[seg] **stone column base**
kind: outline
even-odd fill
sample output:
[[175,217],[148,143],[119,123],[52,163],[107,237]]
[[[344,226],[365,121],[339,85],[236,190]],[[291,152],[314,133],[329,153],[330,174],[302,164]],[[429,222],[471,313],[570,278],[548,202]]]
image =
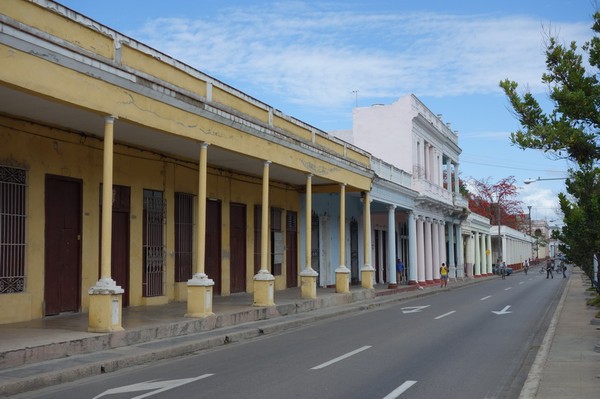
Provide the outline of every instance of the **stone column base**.
[[197,318],[202,318],[214,315],[212,311],[214,281],[205,274],[203,273],[196,273],[187,283],[187,312],[184,317]]
[[88,332],[104,333],[108,332],[123,331],[122,322],[122,295],[124,290],[111,279],[101,279],[96,286],[89,289],[90,301],[88,320]]
[[362,288],[373,289],[373,281],[375,270],[369,265],[365,265],[361,270],[361,284]]
[[335,270],[336,280],[336,293],[347,293],[351,290],[349,289],[350,283],[350,273],[351,275],[350,269],[343,265],[342,265]]
[[275,278],[267,271],[260,270],[259,273],[254,276],[254,299],[253,306],[267,306],[267,307],[275,305],[274,300],[274,282]]
[[317,294],[316,290],[317,286],[317,281],[318,273],[308,266],[307,268],[300,273],[301,283],[301,297],[304,299],[317,299]]
[[187,312],[184,317],[197,318],[203,318],[214,315],[212,311],[212,300],[213,286],[206,286],[188,285],[187,290]]

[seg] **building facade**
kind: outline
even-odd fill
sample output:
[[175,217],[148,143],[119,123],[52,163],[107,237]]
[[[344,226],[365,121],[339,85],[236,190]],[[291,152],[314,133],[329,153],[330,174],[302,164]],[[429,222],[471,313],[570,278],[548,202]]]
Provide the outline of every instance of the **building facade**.
[[187,300],[189,316],[209,315],[211,296],[254,291],[256,304],[270,305],[275,291],[300,284],[300,279],[317,277],[301,255],[303,236],[311,236],[310,230],[312,190],[321,195],[356,196],[351,215],[347,217],[338,203],[335,213],[363,225],[360,197],[369,193],[373,176],[368,153],[287,115],[195,69],[54,2],[43,0],[8,0],[0,3],[0,164],[1,220],[0,299],[4,311],[0,315],[0,323],[23,321],[66,312],[88,311],[108,326],[94,328],[119,329],[104,319],[120,315],[120,306],[149,306]]
[[[373,192],[373,211],[374,232],[373,250],[377,281],[382,283],[387,281],[392,285],[396,283],[394,269],[395,259],[405,260],[408,267],[407,281],[414,284],[432,284],[440,280],[439,266],[447,261],[452,275],[464,263],[462,251],[456,249],[462,247],[461,221],[466,213],[468,203],[459,192],[459,156],[461,152],[457,133],[441,120],[441,116],[435,115],[414,95],[408,95],[389,105],[378,105],[355,109],[353,113],[353,126],[351,131],[337,131],[332,133],[368,151],[385,165],[377,173],[379,161],[374,159],[372,165],[376,175]],[[386,184],[395,184],[406,189],[394,190],[394,194],[386,193]],[[397,230],[407,239],[406,245],[398,245]]]

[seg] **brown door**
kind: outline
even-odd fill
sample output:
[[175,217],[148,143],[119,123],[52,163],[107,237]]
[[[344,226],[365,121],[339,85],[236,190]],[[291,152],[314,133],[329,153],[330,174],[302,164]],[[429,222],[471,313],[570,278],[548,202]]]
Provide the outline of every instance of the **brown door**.
[[230,206],[230,265],[231,271],[230,290],[232,293],[241,292],[245,292],[246,288],[246,205],[233,203]]
[[113,186],[113,200],[112,227],[111,262],[111,276],[117,285],[121,286],[125,291],[122,297],[123,308],[129,305],[129,231],[130,208],[130,188],[125,186]]
[[206,207],[206,243],[205,266],[205,272],[209,278],[213,280],[215,284],[213,289],[213,293],[220,296],[221,290],[221,217],[221,205],[219,201],[213,200],[207,200]]
[[350,223],[350,256],[351,284],[356,285],[360,283],[359,276],[359,270],[358,266],[359,262],[358,251],[358,223],[353,217]]
[[297,256],[298,252],[297,243],[297,213],[292,211],[287,211],[286,214],[286,283],[287,287],[298,287],[298,267]]
[[65,312],[78,312],[80,305],[81,259],[81,228],[82,186],[81,181],[55,176],[46,176],[45,189],[45,280],[44,296],[45,304],[44,315],[53,315]]

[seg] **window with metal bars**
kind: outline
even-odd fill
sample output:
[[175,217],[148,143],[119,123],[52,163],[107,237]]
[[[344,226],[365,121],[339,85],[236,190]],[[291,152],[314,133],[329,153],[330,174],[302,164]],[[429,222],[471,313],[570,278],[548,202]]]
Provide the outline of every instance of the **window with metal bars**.
[[0,166],[0,294],[16,293],[25,291],[25,251],[26,247],[25,232],[26,210],[26,171],[19,168]]
[[166,210],[166,202],[161,191],[148,190],[144,189],[143,240],[143,297],[149,297],[160,296],[164,295],[164,288],[165,280],[164,276],[165,268],[164,230]]
[[193,267],[192,263],[193,257],[193,213],[194,195],[190,194],[177,192],[175,196],[175,282],[184,282],[192,278]]

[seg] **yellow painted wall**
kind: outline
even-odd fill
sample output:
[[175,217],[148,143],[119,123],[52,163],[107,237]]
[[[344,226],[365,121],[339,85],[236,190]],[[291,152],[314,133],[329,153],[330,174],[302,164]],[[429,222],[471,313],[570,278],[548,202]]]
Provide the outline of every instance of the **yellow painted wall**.
[[265,123],[268,123],[269,113],[266,109],[260,107],[244,99],[234,95],[218,87],[213,87],[213,101],[234,109],[237,112],[243,113]]
[[284,130],[291,133],[294,136],[308,142],[312,142],[312,132],[304,127],[297,125],[282,117],[274,114],[273,121],[273,126]]
[[[264,159],[265,154],[269,154],[270,160],[274,163],[340,182],[352,182],[353,186],[365,190],[370,189],[371,180],[369,176],[360,175],[347,169],[343,169],[317,157],[309,157],[294,150],[272,142],[266,142],[261,138],[249,135],[232,127],[201,118],[197,115],[152,99],[100,81],[87,75],[77,73],[36,57],[0,45],[0,81],[9,81],[13,84],[76,106],[91,109],[160,130],[212,144],[260,159]],[[23,74],[22,71],[41,71],[34,74]],[[93,91],[94,96],[86,95]]]
[[[98,255],[99,251],[100,199],[100,184],[102,180],[103,142],[89,137],[84,140],[77,134],[69,133],[27,122],[0,116],[0,142],[8,144],[0,146],[0,164],[27,168],[27,195],[27,221],[26,293],[1,295],[2,307],[7,310],[0,313],[0,324],[35,319],[43,316],[44,285],[44,194],[46,173],[83,180],[81,308],[85,312],[89,307],[88,289],[95,285],[99,277]],[[130,306],[148,306],[186,299],[185,283],[174,283],[174,193],[178,191],[196,194],[198,185],[197,166],[183,161],[161,159],[156,155],[115,144],[114,161],[114,184],[131,187],[130,210],[130,286],[124,288],[129,294]],[[220,200],[222,209],[222,265],[222,295],[230,294],[229,239],[229,202],[245,203],[247,214],[247,248],[246,287],[252,293],[254,269],[253,260],[254,237],[253,216],[254,206],[261,203],[262,185],[260,178],[247,177],[232,172],[208,168],[207,197]],[[160,297],[144,298],[142,294],[143,189],[162,190],[167,201],[165,240],[167,251],[165,280],[167,281],[165,295]],[[270,189],[270,206],[300,212],[300,195],[295,189],[279,184],[273,184]],[[276,276],[276,289],[285,289],[285,263],[282,276]]]
[[8,16],[42,31],[58,37],[84,49],[90,51],[106,58],[112,59],[114,54],[114,42],[111,37],[71,20],[56,13],[50,12],[43,8],[31,2],[22,0],[2,0],[0,3],[0,13]]
[[121,49],[121,63],[124,65],[156,77],[162,80],[167,81],[190,92],[195,93],[201,96],[206,96],[206,82],[191,75],[186,72],[148,54],[131,47],[123,43]]

